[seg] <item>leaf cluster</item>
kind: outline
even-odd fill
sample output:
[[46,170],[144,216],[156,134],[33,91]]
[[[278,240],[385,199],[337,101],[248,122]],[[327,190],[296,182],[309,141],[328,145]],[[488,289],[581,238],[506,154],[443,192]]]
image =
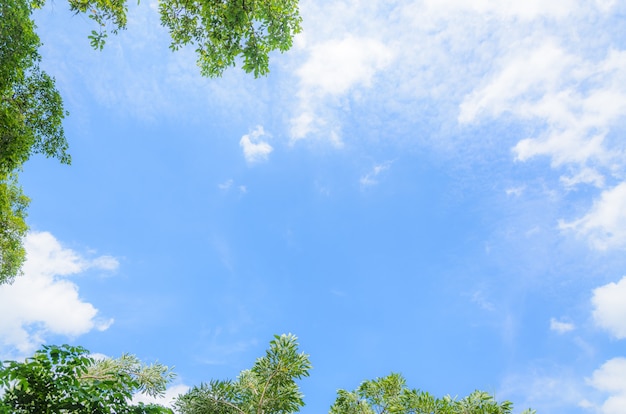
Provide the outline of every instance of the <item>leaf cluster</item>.
[[257,359],[252,369],[243,371],[235,381],[227,380],[214,380],[193,388],[188,392],[177,399],[174,407],[182,414],[199,414],[203,413],[222,414],[285,414],[297,412],[304,405],[303,396],[295,380],[308,376],[311,366],[308,355],[298,352],[297,338],[293,335],[289,334],[274,337],[265,356]]
[[169,29],[172,39],[171,47],[174,51],[187,44],[195,44],[198,57],[198,63],[204,76],[220,76],[227,67],[234,66],[238,56],[243,59],[242,68],[248,73],[253,72],[255,77],[269,73],[269,53],[274,50],[285,51],[291,47],[293,36],[301,31],[301,18],[299,14],[297,0],[162,0],[159,6],[162,25]]
[[[177,50],[186,45],[195,45],[198,57],[197,61],[203,76],[217,77],[222,75],[225,69],[235,65],[238,59],[242,60],[241,65],[246,72],[258,77],[269,73],[269,53],[276,50],[283,52],[291,48],[294,36],[302,30],[298,4],[298,0],[159,0],[159,9],[162,25],[168,29],[172,40],[170,46],[171,50]],[[71,11],[88,15],[96,24],[97,28],[88,36],[93,49],[102,49],[109,32],[116,34],[127,27],[127,7],[126,0],[68,0]],[[42,7],[46,0],[32,0],[32,7],[37,8]]]
[[[127,20],[127,9],[126,0],[69,0],[70,10],[77,14],[80,13],[88,14],[88,17],[95,21],[98,30],[93,30],[88,37],[91,45],[95,49],[103,50],[109,29],[114,35],[126,28]],[[36,0],[36,6],[41,7],[45,0]]]
[[125,355],[119,359],[109,360],[94,360],[83,347],[64,346],[45,346],[23,362],[5,361],[0,367],[0,387],[4,390],[0,402],[0,414],[25,414],[29,413],[52,414],[72,413],[79,414],[171,414],[171,410],[157,405],[130,404],[134,392],[141,391],[154,395],[162,393],[172,376],[169,369],[159,364],[144,366],[133,356]]

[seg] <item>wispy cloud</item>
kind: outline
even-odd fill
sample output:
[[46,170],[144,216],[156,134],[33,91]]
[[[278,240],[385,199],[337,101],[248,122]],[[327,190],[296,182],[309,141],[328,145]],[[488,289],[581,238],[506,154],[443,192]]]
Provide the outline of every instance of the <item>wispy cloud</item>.
[[[221,183],[216,186],[221,190],[225,192],[229,192],[233,187],[235,183],[233,179],[229,179]],[[236,185],[236,190],[242,195],[247,193],[247,187],[244,185]]]
[[507,188],[505,191],[506,194],[510,196],[520,197],[524,192],[525,190],[525,186],[519,186],[515,187]]
[[568,412],[569,409],[590,403],[586,400],[589,391],[582,378],[569,367],[556,367],[530,366],[526,372],[517,373],[506,376],[498,393],[501,398],[516,401],[515,407],[521,409],[531,408],[536,409],[540,412]]
[[571,222],[567,222],[562,219],[559,223],[559,227],[563,230],[571,230],[580,236],[588,239],[592,247],[601,250],[606,250],[612,248],[626,248],[626,182],[623,182],[615,187],[602,192],[598,200],[594,202],[593,206],[587,214],[581,218]]
[[259,344],[257,338],[241,337],[240,331],[243,326],[249,326],[252,322],[252,318],[243,307],[238,306],[232,310],[235,318],[226,326],[217,326],[209,329],[205,329],[200,332],[201,354],[198,358],[200,363],[208,365],[221,365],[229,362],[230,359],[237,357]]
[[362,189],[363,188],[370,187],[378,184],[378,177],[384,172],[388,170],[391,166],[392,162],[391,161],[387,161],[382,163],[374,165],[374,167],[368,172],[362,176],[359,180]]
[[485,293],[481,290],[475,290],[470,296],[471,301],[479,306],[483,310],[491,311],[495,310],[495,305],[486,297]]
[[17,278],[13,284],[0,286],[0,312],[3,316],[0,320],[0,335],[3,352],[12,353],[28,354],[44,342],[47,335],[56,334],[74,337],[84,334],[94,329],[105,330],[113,323],[112,319],[99,317],[97,308],[79,297],[78,286],[66,278],[85,271],[91,267],[110,271],[117,269],[118,261],[109,256],[104,256],[88,259],[71,250],[62,246],[49,232],[28,233],[25,242],[27,252],[27,260],[23,268],[24,275]]
[[231,179],[229,179],[224,182],[219,184],[218,183],[218,188],[222,190],[229,190],[233,184],[233,180]]
[[249,134],[243,135],[240,141],[240,145],[242,148],[244,156],[249,165],[268,160],[269,154],[273,151],[273,147],[262,138],[271,136],[265,132],[262,126],[258,126]]
[[[518,142],[513,150],[517,159],[523,161],[539,156],[549,157],[556,168],[565,165],[577,166],[585,172],[578,173],[565,179],[570,186],[577,181],[596,184],[603,182],[594,168],[612,168],[617,156],[623,152],[623,145],[608,144],[606,137],[609,130],[623,115],[626,108],[626,88],[623,83],[626,70],[626,52],[609,51],[605,59],[597,63],[586,60],[570,52],[556,40],[537,39],[513,51],[500,71],[484,86],[467,95],[460,107],[459,121],[463,123],[472,122],[484,116],[497,117],[505,113],[513,114],[520,119],[538,121],[546,126],[538,136],[524,139]],[[579,87],[580,83],[585,83],[585,88]]]
[[560,334],[563,334],[572,331],[576,328],[574,324],[570,322],[560,321],[554,318],[550,318],[550,330],[551,330]]

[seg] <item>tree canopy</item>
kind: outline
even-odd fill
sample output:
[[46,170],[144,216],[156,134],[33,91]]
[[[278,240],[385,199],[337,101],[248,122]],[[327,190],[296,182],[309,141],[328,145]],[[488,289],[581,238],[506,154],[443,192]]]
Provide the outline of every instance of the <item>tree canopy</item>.
[[61,346],[45,346],[23,362],[5,361],[0,367],[0,414],[60,414],[64,413],[87,414],[171,414],[171,410],[157,405],[131,404],[133,393],[142,392],[153,396],[162,395],[173,375],[169,368],[160,364],[144,365],[134,356],[126,354],[116,359],[94,359],[84,347]]
[[[67,114],[53,77],[41,70],[39,64],[41,60],[38,50],[41,45],[32,16],[33,9],[44,7],[45,0],[3,0],[0,4],[0,284],[10,282],[18,275],[25,259],[25,252],[22,241],[28,229],[25,220],[29,199],[23,194],[18,182],[18,174],[32,154],[41,153],[67,164],[71,162],[62,122]],[[195,46],[201,73],[205,76],[220,76],[226,68],[233,66],[240,60],[242,69],[256,77],[269,73],[269,53],[275,50],[286,51],[291,47],[293,38],[302,29],[297,0],[243,0],[239,1],[209,0],[205,1],[183,0],[161,0],[159,4],[162,25],[169,30],[171,37],[170,49],[175,50],[187,45]],[[117,33],[127,27],[127,0],[68,0],[71,11],[88,15],[98,27],[88,37],[94,49],[102,49],[109,33]]]
[[[385,377],[363,381],[355,391],[338,390],[338,396],[330,410],[330,414],[468,414],[512,414],[513,404],[507,400],[499,404],[492,395],[482,391],[475,391],[465,398],[458,400],[449,396],[441,398],[436,398],[427,392],[408,388],[405,379],[399,374],[393,373]],[[534,414],[533,410],[526,410],[521,414]]]

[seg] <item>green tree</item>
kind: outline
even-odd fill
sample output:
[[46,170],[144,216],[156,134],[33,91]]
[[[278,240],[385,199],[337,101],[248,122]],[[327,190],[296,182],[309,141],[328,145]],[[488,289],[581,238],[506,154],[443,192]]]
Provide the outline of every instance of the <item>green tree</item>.
[[[399,374],[393,373],[386,377],[364,381],[355,391],[338,390],[338,396],[330,410],[330,414],[511,414],[514,405],[508,401],[498,403],[490,394],[480,391],[476,391],[461,400],[457,400],[449,396],[437,398],[426,392],[407,388],[405,379]],[[535,411],[527,410],[522,414],[531,414]]]
[[[69,164],[71,160],[61,121],[67,114],[53,78],[39,68],[41,58],[38,52],[41,42],[35,31],[35,25],[32,19],[32,10],[43,6],[46,0],[1,0],[0,5],[0,284],[10,282],[19,273],[25,258],[22,240],[28,229],[25,220],[29,199],[23,195],[17,180],[17,174],[26,160],[36,152],[57,158],[63,163]],[[176,50],[187,45],[195,46],[201,73],[205,76],[220,76],[227,67],[234,66],[240,59],[243,70],[257,77],[269,73],[269,54],[276,50],[283,52],[292,47],[292,38],[302,29],[297,0],[161,0],[159,4],[162,25],[171,33],[171,49]],[[87,14],[98,27],[88,36],[94,49],[102,49],[108,33],[117,33],[127,27],[127,0],[68,0],[71,12]]]
[[160,364],[144,365],[135,356],[125,355],[116,359],[94,360],[83,347],[61,346],[45,346],[24,362],[4,361],[0,367],[0,414],[61,414],[65,413],[82,414],[172,414],[171,410],[157,405],[131,404],[131,399],[134,393],[141,392],[154,396],[163,395],[167,383],[172,379],[173,375],[169,368]]
[[25,219],[29,199],[23,195],[17,180],[17,174],[26,160],[34,153],[42,153],[50,157],[57,157],[62,163],[70,164],[70,158],[67,152],[67,143],[63,132],[62,121],[66,114],[63,108],[62,101],[52,78],[40,69],[38,49],[41,43],[34,30],[35,26],[31,18],[31,10],[26,0],[1,0],[0,5],[0,284],[10,282],[19,272],[25,258],[22,240],[27,230]]
[[298,352],[297,338],[292,334],[277,336],[270,342],[270,346],[264,357],[258,358],[251,369],[242,371],[236,381],[226,380],[213,380],[207,384],[203,384],[180,396],[175,403],[175,408],[182,414],[282,414],[295,413],[304,405],[303,396],[295,380],[308,376],[311,366],[308,355]]

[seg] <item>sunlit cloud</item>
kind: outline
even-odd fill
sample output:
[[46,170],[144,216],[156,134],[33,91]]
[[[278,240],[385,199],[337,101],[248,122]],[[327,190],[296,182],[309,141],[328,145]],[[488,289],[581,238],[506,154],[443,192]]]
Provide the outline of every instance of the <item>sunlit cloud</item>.
[[[538,156],[550,157],[553,167],[568,165],[577,166],[582,170],[564,180],[570,187],[578,182],[602,185],[603,179],[594,168],[612,168],[623,151],[623,145],[608,144],[606,136],[611,127],[622,118],[626,107],[626,88],[623,84],[626,70],[626,52],[609,51],[605,59],[597,63],[585,60],[569,52],[555,40],[542,40],[539,45],[529,44],[525,45],[506,60],[506,65],[484,86],[469,94],[460,107],[459,123],[473,122],[485,116],[494,118],[508,112],[523,120],[532,120],[546,126],[538,136],[523,139],[516,144],[513,150],[517,159],[523,162]],[[585,88],[578,87],[579,83],[587,83]]]
[[104,256],[88,259],[69,249],[62,246],[54,236],[46,232],[30,232],[25,240],[27,259],[23,268],[24,274],[16,279],[13,285],[0,285],[0,312],[3,316],[0,320],[0,344],[5,353],[29,354],[44,342],[48,336],[54,334],[75,337],[93,330],[106,330],[113,323],[113,319],[100,317],[95,306],[79,297],[79,287],[67,278],[93,268],[109,271],[115,270],[118,266],[117,260],[109,256]]
[[[370,88],[375,75],[391,64],[394,56],[392,49],[376,38],[347,34],[339,38],[332,38],[307,45],[305,59],[295,71],[298,78],[297,106],[296,113],[291,120],[291,139],[296,140],[304,138],[313,132],[324,130],[329,142],[341,148],[340,126],[336,125],[335,115],[330,114],[324,107],[328,105],[337,106],[336,99],[348,94],[358,88]],[[301,48],[307,43],[302,42]]]
[[587,381],[589,385],[602,392],[608,395],[599,407],[589,404],[590,408],[595,408],[597,412],[604,414],[614,414],[623,412],[626,407],[626,358],[618,357],[606,361],[601,367],[594,371],[591,377]]
[[558,223],[561,230],[572,231],[577,235],[586,238],[594,249],[604,250],[615,248],[621,249],[626,248],[626,182],[623,182],[613,188],[603,191],[600,196],[594,203],[589,212],[581,218],[570,222],[562,220]]
[[312,95],[323,96],[327,95],[334,96],[345,94],[354,86],[359,85],[367,87],[371,86],[373,76],[379,71],[391,63],[392,59],[392,53],[384,44],[375,39],[361,38],[349,35],[341,39],[333,39],[316,45],[311,48],[309,57],[297,71],[301,85],[300,94],[303,99],[307,99]]
[[251,133],[243,136],[240,141],[240,146],[241,146],[246,160],[248,164],[252,164],[267,160],[270,154],[273,150],[272,146],[262,139],[270,136],[264,130],[262,126],[257,126]]
[[610,283],[594,289],[592,298],[593,312],[593,319],[598,326],[608,331],[613,336],[618,339],[626,339],[626,276],[616,283]]
[[541,17],[550,17],[559,18],[564,17],[571,13],[572,9],[576,9],[578,5],[576,0],[567,0],[547,3],[540,0],[529,0],[524,2],[520,2],[513,0],[491,0],[475,1],[453,0],[424,0],[424,7],[429,10],[461,10],[465,11],[498,16],[504,18],[520,18],[526,20],[535,19]]

